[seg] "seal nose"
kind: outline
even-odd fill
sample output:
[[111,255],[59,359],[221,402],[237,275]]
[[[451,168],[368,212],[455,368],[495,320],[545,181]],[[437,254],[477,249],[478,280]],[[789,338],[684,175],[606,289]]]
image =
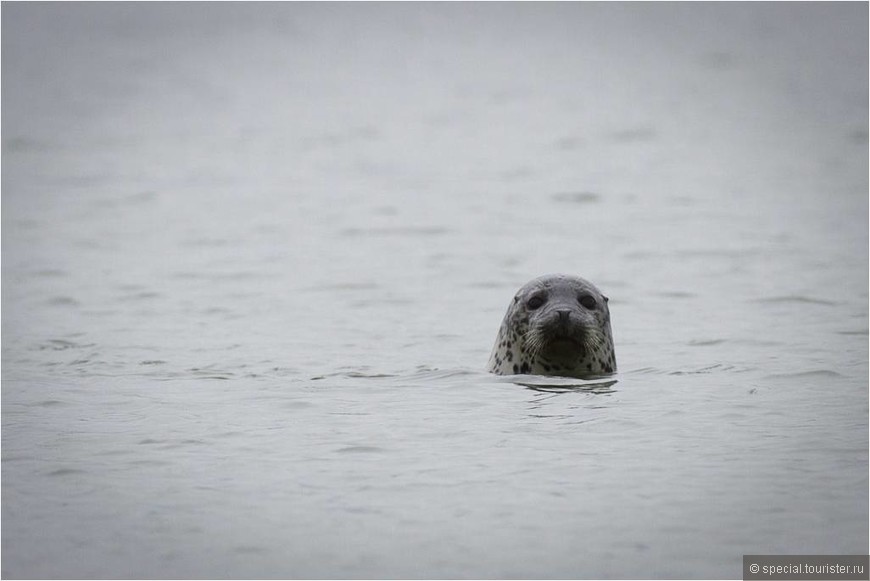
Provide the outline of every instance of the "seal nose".
[[558,310],[557,312],[559,317],[558,322],[561,324],[565,324],[569,322],[570,312],[569,310]]

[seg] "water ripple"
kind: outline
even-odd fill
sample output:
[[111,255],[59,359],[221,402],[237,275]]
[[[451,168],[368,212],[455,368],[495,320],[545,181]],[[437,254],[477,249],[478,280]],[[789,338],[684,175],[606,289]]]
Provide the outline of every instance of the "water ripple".
[[845,376],[835,371],[827,369],[817,369],[815,370],[809,370],[790,373],[772,374],[765,377],[765,379],[820,379],[843,378]]
[[755,302],[766,304],[787,304],[792,303],[831,306],[835,306],[839,304],[838,302],[800,295],[784,295],[782,296],[768,297],[757,299]]

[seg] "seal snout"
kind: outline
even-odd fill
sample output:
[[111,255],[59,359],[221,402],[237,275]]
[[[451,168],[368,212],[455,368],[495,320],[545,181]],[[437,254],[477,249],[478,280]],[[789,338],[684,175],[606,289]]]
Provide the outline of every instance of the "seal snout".
[[551,308],[539,313],[537,317],[533,317],[527,339],[531,352],[535,355],[558,360],[568,360],[575,359],[585,352],[587,343],[589,339],[589,330],[582,314],[578,309],[564,305],[555,305]]
[[561,306],[542,316],[538,326],[541,333],[550,338],[577,338],[582,335],[585,327],[582,314],[577,309],[569,308],[563,308]]

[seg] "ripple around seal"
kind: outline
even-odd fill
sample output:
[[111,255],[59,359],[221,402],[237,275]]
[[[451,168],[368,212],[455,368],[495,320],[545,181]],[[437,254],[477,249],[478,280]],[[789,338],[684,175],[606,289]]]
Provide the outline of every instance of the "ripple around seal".
[[378,373],[367,373],[359,371],[350,371],[346,372],[339,372],[315,376],[310,378],[313,381],[318,381],[331,378],[367,379],[383,379],[396,377],[396,374]]
[[509,383],[537,391],[555,392],[576,391],[586,391],[596,393],[611,393],[616,390],[610,388],[618,383],[618,379],[613,376],[583,379],[569,377],[534,375],[488,375],[492,382],[505,384]]
[[404,373],[391,373],[371,371],[366,369],[350,370],[314,376],[309,379],[313,381],[320,381],[328,379],[367,380],[383,381],[394,384],[428,384],[441,381],[467,377],[478,377],[488,381],[499,379],[481,370],[459,369],[439,369],[422,366],[415,370]]
[[580,392],[592,394],[612,394],[618,390],[612,388],[618,383],[618,380],[612,380],[598,381],[593,380],[587,383],[579,383],[551,384],[548,382],[536,382],[514,381],[516,385],[522,386],[537,392],[548,393],[555,393]]

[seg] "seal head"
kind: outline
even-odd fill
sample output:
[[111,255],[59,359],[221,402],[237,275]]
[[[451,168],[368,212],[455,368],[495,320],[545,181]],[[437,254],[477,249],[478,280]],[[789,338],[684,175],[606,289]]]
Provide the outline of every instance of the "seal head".
[[607,298],[590,282],[579,277],[566,275],[548,275],[531,280],[517,292],[505,315],[488,364],[488,371],[501,375],[528,374],[584,378],[612,374],[616,369],[616,364]]

